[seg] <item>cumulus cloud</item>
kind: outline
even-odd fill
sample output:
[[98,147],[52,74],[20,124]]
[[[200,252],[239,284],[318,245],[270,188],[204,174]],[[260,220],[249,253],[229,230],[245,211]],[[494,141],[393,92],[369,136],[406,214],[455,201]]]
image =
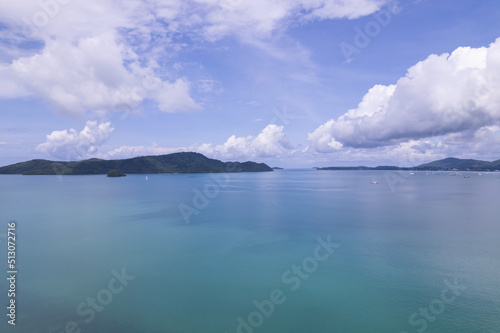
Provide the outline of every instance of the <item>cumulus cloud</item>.
[[82,131],[78,132],[74,129],[58,131],[54,131],[46,137],[47,141],[39,145],[35,148],[37,151],[62,160],[76,160],[94,157],[99,153],[99,149],[108,139],[114,129],[109,122],[99,123],[96,121],[87,121],[86,125]]
[[163,147],[156,144],[149,146],[124,146],[105,152],[99,150],[96,154],[86,157],[97,157],[107,159],[121,159],[139,156],[168,154],[178,152],[194,151],[199,152],[211,158],[226,160],[244,160],[248,159],[259,160],[263,158],[288,163],[292,161],[299,163],[311,163],[311,166],[362,165],[375,166],[372,161],[377,161],[377,165],[394,165],[406,167],[413,167],[427,162],[452,156],[460,158],[473,158],[489,160],[496,160],[500,154],[500,125],[486,126],[475,132],[452,133],[437,137],[417,139],[412,139],[395,145],[370,148],[356,148],[348,147],[331,150],[329,154],[323,154],[310,148],[301,151],[296,147],[292,146],[280,126],[270,125],[256,136],[239,137],[234,135],[228,138],[224,144],[216,145],[207,143],[203,144],[197,144],[185,147]]
[[95,156],[100,158],[107,159],[123,159],[135,157],[139,156],[160,155],[173,153],[178,152],[184,152],[189,150],[183,147],[177,148],[171,148],[158,146],[156,143],[151,146],[122,146],[107,152],[102,152]]
[[[110,110],[119,109],[130,112],[143,100],[150,98],[158,102],[160,110],[166,112],[178,112],[196,110],[202,108],[189,96],[190,86],[186,79],[179,78],[172,82],[158,78],[152,69],[141,67],[135,59],[137,55],[127,46],[118,42],[113,34],[104,33],[100,35],[81,39],[74,43],[57,40],[47,42],[41,53],[17,59],[8,66],[0,66],[0,87],[4,87],[0,93],[0,97],[17,97],[25,95],[40,96],[47,100],[59,110],[69,114],[83,116],[90,110],[98,114],[103,114]],[[128,66],[123,65],[128,62]]]
[[140,156],[168,154],[178,152],[195,151],[206,155],[212,158],[227,159],[236,159],[262,157],[278,157],[289,156],[296,152],[283,131],[283,127],[272,124],[267,126],[256,136],[237,137],[235,134],[228,138],[224,144],[214,145],[210,143],[196,144],[184,147],[162,147],[155,143],[150,146],[122,146],[111,150],[103,151],[102,147],[114,130],[109,122],[99,123],[95,121],[88,121],[84,129],[78,133],[75,129],[54,131],[47,136],[47,141],[37,146],[36,150],[49,156],[63,160],[76,160],[92,158],[113,159],[122,159]]
[[326,144],[321,151],[318,147],[308,147],[300,152],[301,160],[309,160],[314,162],[314,166],[347,166],[364,165],[368,166],[385,165],[393,165],[405,167],[412,167],[435,160],[454,157],[467,159],[471,158],[491,161],[497,160],[500,155],[500,125],[483,126],[477,130],[467,131],[417,139],[412,139],[392,145],[372,147],[368,148],[362,147],[342,147],[334,150]]
[[367,161],[379,159],[385,160],[387,164],[409,167],[419,165],[433,160],[442,159],[448,157],[467,158],[474,158],[486,160],[497,160],[500,153],[500,126],[496,125],[482,127],[482,128],[476,131],[469,131],[458,133],[451,133],[442,136],[418,139],[414,139],[391,146],[387,146],[368,149],[351,149],[359,159],[363,159]]
[[398,80],[396,84],[387,86],[377,85],[370,89],[356,109],[350,110],[339,118],[330,120],[308,135],[310,149],[321,153],[334,152],[340,149],[359,148],[371,148],[397,145],[406,142],[436,137],[455,138],[465,135],[474,136],[487,128],[493,131],[500,122],[500,45],[500,38],[488,47],[479,48],[461,47],[450,54],[432,55],[409,69],[405,77]]
[[256,136],[238,137],[233,135],[227,139],[225,143],[221,145],[203,144],[192,148],[203,154],[214,157],[226,159],[237,158],[266,157],[277,157],[292,153],[294,150],[283,130],[283,126],[279,126],[272,124],[267,126],[261,133]]
[[183,112],[200,110],[202,107],[192,99],[189,93],[191,84],[185,79],[178,79],[173,83],[163,82],[160,88],[155,91],[156,99],[158,103],[158,107],[161,111],[170,113],[175,112]]
[[[186,46],[179,37],[213,42],[230,34],[259,46],[256,40],[270,36],[276,31],[282,31],[294,20],[317,20],[341,18],[354,18],[372,13],[380,9],[388,0],[358,0],[354,1],[334,0],[276,0],[272,1],[254,0],[153,0],[103,1],[97,0],[79,1],[46,0],[42,1],[20,1],[0,4],[0,22],[8,28],[0,31],[0,49],[10,50],[0,58],[0,98],[15,98],[25,96],[39,97],[49,102],[62,112],[73,115],[84,116],[88,111],[101,114],[114,109],[133,110],[146,99],[154,100],[162,112],[177,112],[198,110],[203,107],[191,97],[191,85],[188,78],[178,77],[157,65]],[[40,46],[28,50],[19,46],[27,42]]]
[[9,68],[3,71],[5,79],[15,77],[21,82],[26,92],[34,95],[43,96],[59,108],[76,114],[85,112],[87,108],[98,110],[112,109],[122,104],[135,105],[141,97],[135,94],[133,75],[126,70],[116,59],[123,60],[124,46],[117,45],[111,35],[105,35],[80,40],[76,45],[59,41],[49,41],[42,53],[29,57],[25,57],[15,60]]

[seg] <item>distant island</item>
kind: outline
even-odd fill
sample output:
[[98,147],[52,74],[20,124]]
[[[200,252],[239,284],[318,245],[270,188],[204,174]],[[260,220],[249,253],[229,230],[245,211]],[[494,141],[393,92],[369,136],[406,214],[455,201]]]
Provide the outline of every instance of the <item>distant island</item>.
[[274,171],[267,164],[248,161],[243,163],[237,162],[223,162],[219,160],[208,158],[199,153],[191,152],[180,152],[171,154],[156,156],[145,156],[119,160],[104,160],[95,158],[81,161],[65,162],[37,159],[5,166],[0,168],[0,174],[44,175],[89,175],[102,174],[106,175],[112,170],[118,170],[122,173],[131,174],[187,173],[224,173],[247,172],[259,172]]
[[283,170],[283,168],[275,166],[276,167],[272,167],[273,170]]
[[314,168],[318,170],[374,170],[372,171],[381,170],[397,170],[430,171],[496,171],[500,169],[500,159],[492,162],[470,159],[447,158],[445,159],[439,160],[413,167],[384,166],[370,167],[361,166],[349,167],[328,167]]

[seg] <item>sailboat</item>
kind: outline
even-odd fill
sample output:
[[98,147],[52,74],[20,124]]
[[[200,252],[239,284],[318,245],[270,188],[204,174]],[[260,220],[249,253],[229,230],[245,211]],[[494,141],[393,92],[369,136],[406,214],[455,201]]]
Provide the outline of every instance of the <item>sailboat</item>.
[[145,178],[146,182],[148,180],[148,176],[146,176]]

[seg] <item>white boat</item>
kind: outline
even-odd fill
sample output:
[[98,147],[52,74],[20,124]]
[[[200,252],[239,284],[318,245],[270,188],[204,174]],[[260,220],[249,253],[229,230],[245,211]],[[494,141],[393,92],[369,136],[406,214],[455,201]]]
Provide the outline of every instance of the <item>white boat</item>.
[[146,176],[145,178],[146,182],[148,180],[148,176]]

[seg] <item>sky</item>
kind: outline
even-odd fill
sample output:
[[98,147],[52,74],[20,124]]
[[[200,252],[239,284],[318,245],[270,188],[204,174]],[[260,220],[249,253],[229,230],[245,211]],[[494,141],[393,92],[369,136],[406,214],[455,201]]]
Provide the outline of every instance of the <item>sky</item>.
[[123,0],[20,0],[16,1],[0,0],[0,166],[38,158],[65,161],[93,158],[116,159],[185,151],[195,151],[223,161],[255,161],[288,168],[358,165],[389,165],[412,166],[448,157],[500,160],[500,2],[493,0]]

